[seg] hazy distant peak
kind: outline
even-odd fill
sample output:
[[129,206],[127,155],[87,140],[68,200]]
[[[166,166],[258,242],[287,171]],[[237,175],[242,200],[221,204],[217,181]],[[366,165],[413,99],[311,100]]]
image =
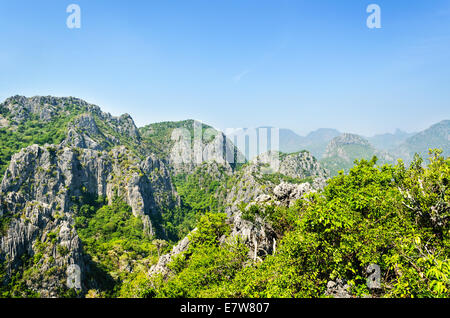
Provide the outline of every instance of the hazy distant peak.
[[319,140],[324,141],[328,141],[340,135],[342,133],[338,131],[338,130],[330,128],[321,128],[316,130],[309,133],[306,138],[307,138],[311,141],[315,141]]
[[370,144],[368,140],[367,140],[361,136],[354,134],[348,133],[344,133],[334,138],[330,143],[330,145],[338,145],[353,144],[357,144],[366,146],[370,146]]

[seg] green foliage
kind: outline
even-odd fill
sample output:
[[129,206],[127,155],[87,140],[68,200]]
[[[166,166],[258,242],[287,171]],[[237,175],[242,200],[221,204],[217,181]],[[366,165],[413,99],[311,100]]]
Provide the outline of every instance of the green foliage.
[[[418,158],[408,169],[403,164],[376,166],[376,158],[358,161],[347,175],[341,174],[333,178],[321,193],[311,193],[289,208],[275,207],[241,206],[244,218],[254,222],[258,215],[262,221],[271,223],[280,239],[275,254],[267,256],[262,262],[249,262],[248,256],[242,256],[245,250],[229,244],[219,244],[219,237],[227,234],[225,219],[221,220],[215,215],[208,215],[199,222],[198,229],[191,237],[192,244],[187,252],[174,259],[170,267],[174,274],[167,281],[155,279],[155,288],[149,295],[165,297],[321,297],[325,294],[327,282],[339,278],[348,282],[354,295],[363,296],[372,293],[366,286],[366,269],[369,264],[378,264],[381,269],[382,287],[374,296],[393,297],[450,297],[450,269],[449,214],[449,177],[450,158],[442,158],[439,151],[432,151],[429,166],[424,168]],[[226,279],[216,273],[226,262],[232,262],[232,268],[223,269]],[[235,254],[235,258],[226,258],[230,251]]]
[[12,270],[9,274],[7,274],[6,263],[0,261],[0,298],[38,298],[40,294],[28,288],[26,282],[29,276],[32,275],[35,270],[32,266],[33,262],[33,258],[27,254],[23,254],[16,270]]
[[226,289],[224,297],[246,297],[257,298],[264,297],[269,298],[274,297],[281,298],[304,297],[317,297],[323,294],[325,282],[321,276],[322,273],[324,253],[319,250],[319,244],[313,235],[305,236],[295,232],[289,232],[284,238],[281,246],[276,255],[267,257],[262,263],[247,267],[238,273]]
[[4,216],[0,216],[0,236],[2,236],[6,235],[11,221],[12,219],[11,217],[7,215],[2,215]]
[[[242,212],[241,218],[248,221],[254,223],[258,216],[262,222],[266,222],[270,223],[272,228],[274,229],[278,236],[282,236],[286,232],[293,229],[295,225],[298,220],[298,212],[294,209],[288,209],[284,207],[280,206],[266,205],[262,206],[254,205],[247,206],[245,203],[241,203],[239,207]],[[297,206],[301,206],[302,201],[297,202]]]
[[225,222],[227,218],[226,214],[220,213],[208,213],[200,219],[197,225],[197,230],[190,235],[190,245],[193,249],[197,246],[214,246],[218,244],[221,237],[228,234],[230,230],[230,226]]
[[221,166],[218,170],[218,175],[214,174],[212,175],[208,172],[209,167],[207,162],[194,171],[192,174],[180,174],[172,178],[177,190],[181,198],[181,206],[164,212],[163,217],[164,227],[170,240],[177,241],[187,235],[195,226],[200,217],[205,214],[210,212],[215,213],[223,211],[223,207],[220,203],[224,195],[222,184],[226,181],[228,177]]
[[242,269],[247,258],[248,250],[242,242],[238,241],[230,242],[220,245],[219,240],[222,236],[229,233],[230,227],[225,222],[226,216],[222,214],[214,214],[208,213],[199,220],[198,229],[190,237],[190,246],[188,251],[173,259],[168,267],[177,275],[167,281],[156,278],[153,282],[154,289],[147,295],[155,297],[219,297],[229,280],[233,278],[238,271]]
[[101,290],[106,296],[131,297],[129,288],[124,286],[129,283],[138,284],[135,280],[139,277],[138,273],[146,270],[148,264],[156,262],[157,256],[155,252],[156,248],[152,243],[151,238],[145,233],[143,224],[141,219],[133,216],[130,206],[118,199],[110,205],[105,205],[92,212],[90,208],[80,209],[77,219],[77,231],[83,243],[84,251],[92,258],[91,266],[94,267],[93,279],[99,282],[99,277],[105,277]]
[[154,297],[154,290],[149,279],[146,271],[142,270],[136,272],[130,273],[123,281],[118,292],[119,297],[124,298],[147,298]]
[[262,175],[262,177],[258,179],[259,182],[264,183],[272,183],[276,185],[281,184],[279,183],[285,182],[294,184],[311,183],[313,182],[313,178],[311,177],[303,179],[291,177],[280,173],[275,173],[267,174],[267,173]]
[[[59,245],[57,247],[57,252],[62,256],[66,256],[69,252],[69,250],[67,246]],[[39,255],[40,254],[36,254],[35,257]]]

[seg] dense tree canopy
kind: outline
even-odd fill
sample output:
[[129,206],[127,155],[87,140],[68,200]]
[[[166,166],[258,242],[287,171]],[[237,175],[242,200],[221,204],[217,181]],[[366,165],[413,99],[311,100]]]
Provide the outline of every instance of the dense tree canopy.
[[[419,157],[406,169],[401,161],[395,166],[388,165],[376,166],[376,159],[358,161],[346,176],[343,172],[331,180],[322,193],[310,193],[290,208],[276,207],[260,207],[251,211],[258,213],[282,231],[281,243],[275,254],[267,256],[262,262],[249,262],[246,249],[239,241],[220,244],[218,238],[228,231],[225,219],[219,215],[209,214],[203,217],[199,224],[189,251],[179,256],[171,265],[175,274],[166,281],[156,278],[146,294],[158,297],[320,297],[325,294],[327,282],[338,278],[346,280],[351,287],[351,293],[356,296],[367,295],[389,297],[448,297],[450,272],[449,249],[449,194],[450,158],[442,158],[439,151],[432,151],[429,166],[424,168]],[[375,292],[368,289],[366,283],[366,269],[371,264],[378,264],[381,269],[382,290]]]

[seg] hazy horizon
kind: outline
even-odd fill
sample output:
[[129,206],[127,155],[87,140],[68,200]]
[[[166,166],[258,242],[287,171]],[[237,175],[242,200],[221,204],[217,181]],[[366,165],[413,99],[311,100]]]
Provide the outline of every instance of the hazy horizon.
[[18,0],[0,2],[0,100],[15,95],[74,96],[100,106],[103,110],[116,116],[128,112],[139,126],[157,122],[196,119],[222,130],[229,128],[269,126],[291,129],[301,136],[320,128],[331,128],[370,137],[377,134],[392,133],[397,129],[408,132],[420,131],[450,117],[450,4],[449,0],[423,1],[375,1],[381,9],[381,29],[371,29],[366,26],[368,1],[337,2],[329,0],[315,1],[204,1],[136,1],[132,3],[82,0],[74,2],[81,8],[81,28],[69,29],[66,24],[68,2]]
[[51,96],[55,97],[62,98],[70,97],[79,98],[89,103],[100,107],[102,111],[109,113],[113,116],[118,117],[124,114],[129,114],[133,119],[135,123],[138,128],[157,123],[166,122],[173,122],[189,120],[194,120],[199,121],[221,131],[225,131],[227,129],[246,129],[269,128],[274,128],[290,130],[299,136],[304,137],[311,133],[324,129],[330,129],[339,131],[341,133],[347,133],[354,134],[369,138],[381,135],[390,134],[396,135],[397,131],[402,133],[413,134],[418,133],[429,128],[434,125],[449,119],[445,118],[436,122],[432,123],[424,128],[411,131],[407,131],[400,128],[396,128],[392,131],[387,131],[378,133],[371,135],[366,135],[356,132],[335,128],[337,127],[318,127],[308,131],[303,131],[299,130],[294,127],[278,127],[267,125],[262,125],[255,127],[216,127],[210,123],[193,118],[187,118],[176,120],[164,120],[155,122],[151,122],[139,124],[135,117],[131,114],[127,112],[117,113],[112,113],[106,110],[108,108],[101,105],[96,104],[82,98],[75,96],[65,96],[43,95],[26,96],[21,94],[13,94],[13,95],[0,99],[0,103],[2,103],[8,98],[15,96],[23,96],[28,98],[35,97],[40,97]]

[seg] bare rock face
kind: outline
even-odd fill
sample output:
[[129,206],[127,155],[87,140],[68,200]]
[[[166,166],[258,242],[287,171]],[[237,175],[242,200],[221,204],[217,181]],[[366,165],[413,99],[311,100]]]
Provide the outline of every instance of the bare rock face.
[[29,288],[40,292],[43,297],[57,296],[57,289],[64,284],[67,266],[74,264],[80,267],[82,276],[85,269],[80,242],[74,226],[73,198],[82,197],[87,194],[106,197],[111,202],[117,196],[122,198],[130,205],[135,216],[142,218],[146,230],[149,235],[154,235],[157,231],[152,220],[160,215],[163,207],[174,207],[177,203],[177,195],[172,185],[168,170],[163,162],[154,157],[149,157],[142,162],[124,147],[115,148],[108,153],[93,150],[58,146],[42,146],[33,145],[14,155],[0,185],[0,214],[12,219],[6,235],[0,237],[0,260],[5,261],[9,270],[16,268],[23,260],[24,255],[35,260],[31,267],[34,274],[29,281]]
[[73,219],[69,216],[58,216],[53,213],[49,205],[38,201],[31,201],[26,203],[20,218],[12,219],[7,232],[0,240],[0,261],[6,261],[8,272],[15,269],[28,258],[34,262],[28,269],[27,287],[37,292],[43,297],[57,297],[66,277],[66,270],[69,265],[76,265],[85,272],[85,264],[82,252],[80,240],[73,226]]
[[10,124],[8,120],[1,115],[0,116],[0,130],[1,128],[5,128],[9,127]]
[[255,261],[262,261],[264,257],[275,252],[277,241],[277,237],[275,232],[270,225],[258,216],[256,216],[255,221],[252,222],[242,219],[242,213],[241,212],[233,214],[229,221],[231,223],[232,229],[230,236],[231,238],[240,237],[243,243],[249,247],[249,258]]
[[350,286],[340,279],[335,280],[337,281],[329,281],[327,284],[327,290],[325,294],[328,296],[332,296],[334,298],[352,298],[352,296],[349,291],[350,290]]
[[[28,120],[37,118],[41,121],[48,122],[54,119],[67,117],[71,119],[67,126],[67,136],[61,145],[90,149],[93,150],[109,150],[113,147],[123,145],[124,142],[130,144],[138,145],[141,139],[139,131],[130,115],[126,114],[119,117],[115,117],[108,113],[103,113],[99,107],[77,98],[69,97],[36,96],[28,98],[23,96],[14,96],[7,99],[0,105],[0,109],[4,109],[8,114],[9,122],[1,121],[2,125],[16,126],[24,123]],[[97,126],[100,122],[101,126]]]
[[329,172],[325,169],[324,169],[313,155],[307,151],[304,151],[290,154],[286,154],[276,151],[269,151],[256,157],[252,160],[252,164],[262,166],[266,168],[265,173],[279,173],[286,176],[297,179],[316,178],[329,178]]
[[[170,274],[170,270],[168,267],[168,265],[175,257],[188,250],[190,242],[189,239],[189,235],[188,235],[176,245],[175,245],[170,253],[163,255],[159,258],[158,263],[152,266],[148,272],[148,276],[151,277],[160,274],[166,279]],[[195,228],[191,233],[195,232],[196,230]]]
[[[250,248],[250,258],[257,259],[272,253],[276,248],[276,234],[269,224],[257,216],[253,222],[242,219],[242,213],[240,209],[241,203],[248,204],[247,208],[254,204],[261,205],[277,205],[290,206],[306,194],[324,187],[329,172],[322,168],[315,158],[307,152],[287,155],[276,152],[268,152],[257,157],[234,175],[236,181],[231,189],[229,189],[226,201],[226,211],[230,218],[229,220],[232,226],[231,236],[241,236]],[[313,179],[311,183],[304,182],[299,184],[286,182],[274,183],[278,179],[273,179],[273,176],[283,175],[296,180],[307,178]],[[272,171],[275,166],[279,170]]]
[[65,107],[74,104],[76,104],[91,112],[101,112],[99,107],[88,103],[80,99],[71,97],[60,98],[51,96],[36,96],[28,98],[24,96],[14,96],[5,100],[3,106],[9,111],[11,118],[14,122],[21,123],[27,120],[32,116],[36,116],[43,121],[50,121],[54,116],[63,115]]
[[[231,215],[238,211],[237,206],[242,202],[249,203],[265,196],[269,197],[281,204],[289,205],[299,199],[306,193],[322,189],[326,184],[329,174],[309,152],[303,152],[287,155],[272,151],[263,154],[255,158],[235,175],[237,182],[229,192],[227,200],[227,212]],[[284,181],[283,176],[287,180],[303,181],[303,179],[309,179],[309,182],[295,183]]]
[[[102,112],[96,113],[87,113],[79,115],[69,123],[67,130],[67,136],[61,145],[102,151],[110,149],[113,147],[122,145],[122,140],[117,136],[123,136],[130,143],[139,144],[140,138],[139,132],[132,119],[128,114],[123,115],[119,118],[111,116]],[[104,128],[100,129],[95,118],[96,116],[102,124]]]
[[139,132],[132,118],[129,114],[125,114],[121,116],[118,119],[111,117],[111,120],[113,120],[116,127],[120,135],[128,136],[130,138],[136,141],[139,141],[141,137],[140,136]]
[[226,208],[225,210],[229,216],[233,215],[235,213],[239,212],[238,206],[242,203],[249,203],[256,199],[259,195],[266,194],[268,189],[263,188],[258,179],[261,175],[258,165],[250,165],[245,167],[234,176],[235,180],[233,187],[229,189],[226,201]]
[[102,150],[105,148],[100,141],[95,140],[99,137],[103,137],[98,127],[92,114],[83,114],[76,118],[71,124],[68,129],[67,136],[65,140],[62,143],[63,146],[71,146],[81,148],[85,148],[95,150]]
[[299,200],[303,195],[315,190],[312,187],[309,183],[297,184],[282,183],[276,187],[275,186],[274,193],[275,199],[285,205],[290,206],[295,203],[295,201]]
[[[210,127],[203,132],[201,127],[201,123],[193,121],[194,130],[193,137],[187,128],[180,128],[173,130],[171,135],[170,152],[168,161],[175,174],[186,173],[191,173],[199,166],[205,163],[216,163],[223,166],[227,169],[232,170],[236,163],[244,163],[246,158],[239,152],[232,142],[222,133]],[[199,131],[198,135],[195,131]]]
[[329,172],[321,166],[314,156],[312,156],[308,151],[304,151],[298,153],[286,155],[282,157],[280,164],[280,173],[294,178],[300,179],[304,179],[309,177],[318,178],[329,178]]

